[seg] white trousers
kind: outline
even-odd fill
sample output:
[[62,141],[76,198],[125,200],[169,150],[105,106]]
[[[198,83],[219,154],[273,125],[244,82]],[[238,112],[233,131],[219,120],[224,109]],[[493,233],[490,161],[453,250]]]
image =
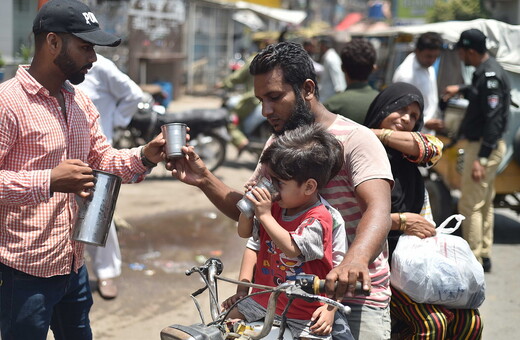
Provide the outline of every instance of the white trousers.
[[91,245],[87,245],[86,248],[90,255],[92,261],[92,265],[94,273],[99,280],[104,280],[114,278],[121,275],[121,266],[122,262],[117,233],[114,221],[112,220],[109,231],[105,247]]

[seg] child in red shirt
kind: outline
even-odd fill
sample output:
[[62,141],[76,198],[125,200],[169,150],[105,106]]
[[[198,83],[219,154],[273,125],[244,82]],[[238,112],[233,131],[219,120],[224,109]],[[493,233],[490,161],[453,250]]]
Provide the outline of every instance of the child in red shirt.
[[[296,274],[305,273],[324,278],[332,268],[332,235],[333,221],[330,213],[320,200],[318,192],[341,168],[344,162],[342,146],[335,137],[316,125],[299,127],[278,137],[274,141],[263,153],[260,162],[267,167],[267,171],[272,182],[278,191],[278,197],[273,197],[268,189],[255,187],[250,189],[252,194],[248,196],[255,208],[255,217],[249,218],[244,214],[239,215],[238,232],[241,237],[248,238],[253,235],[260,243],[254,277],[254,282],[261,285],[277,286]],[[288,326],[294,338],[330,339],[335,310],[332,306],[295,299],[287,313]],[[264,317],[269,294],[259,294],[240,302],[228,316],[254,322]],[[278,299],[276,314],[280,316],[287,303],[287,297],[282,294]]]

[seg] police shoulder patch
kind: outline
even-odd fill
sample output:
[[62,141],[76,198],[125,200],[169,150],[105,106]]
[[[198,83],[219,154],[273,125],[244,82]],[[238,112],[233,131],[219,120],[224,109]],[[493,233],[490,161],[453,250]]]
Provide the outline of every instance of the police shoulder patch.
[[487,98],[487,102],[489,107],[492,109],[494,109],[498,106],[499,102],[499,96],[497,95],[489,95]]

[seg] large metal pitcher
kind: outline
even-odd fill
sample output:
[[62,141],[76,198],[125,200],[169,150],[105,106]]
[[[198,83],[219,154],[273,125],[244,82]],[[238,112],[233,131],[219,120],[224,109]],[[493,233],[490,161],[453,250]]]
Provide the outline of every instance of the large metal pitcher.
[[109,230],[115,209],[122,179],[117,175],[97,170],[93,171],[96,180],[95,185],[90,195],[86,198],[76,197],[77,202],[79,206],[78,216],[73,229],[72,239],[78,241],[99,246],[105,246]]

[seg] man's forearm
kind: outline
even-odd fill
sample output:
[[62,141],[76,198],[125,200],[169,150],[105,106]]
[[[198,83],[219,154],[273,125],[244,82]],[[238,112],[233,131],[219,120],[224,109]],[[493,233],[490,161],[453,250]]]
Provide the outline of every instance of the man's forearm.
[[380,225],[373,224],[366,226],[358,226],[355,239],[349,247],[344,259],[341,263],[360,263],[370,265],[382,251],[391,223],[390,215],[385,219],[389,221],[379,224]]
[[208,170],[205,181],[199,187],[208,198],[220,211],[233,220],[238,221],[240,212],[236,206],[237,202],[243,197],[243,193],[233,189],[228,186],[210,172]]
[[391,226],[390,204],[391,200],[390,196],[391,188],[389,181],[379,179],[366,181],[356,187],[356,193],[361,205],[363,213],[358,225],[355,238],[348,250],[342,263],[356,262],[370,265],[381,252]]

